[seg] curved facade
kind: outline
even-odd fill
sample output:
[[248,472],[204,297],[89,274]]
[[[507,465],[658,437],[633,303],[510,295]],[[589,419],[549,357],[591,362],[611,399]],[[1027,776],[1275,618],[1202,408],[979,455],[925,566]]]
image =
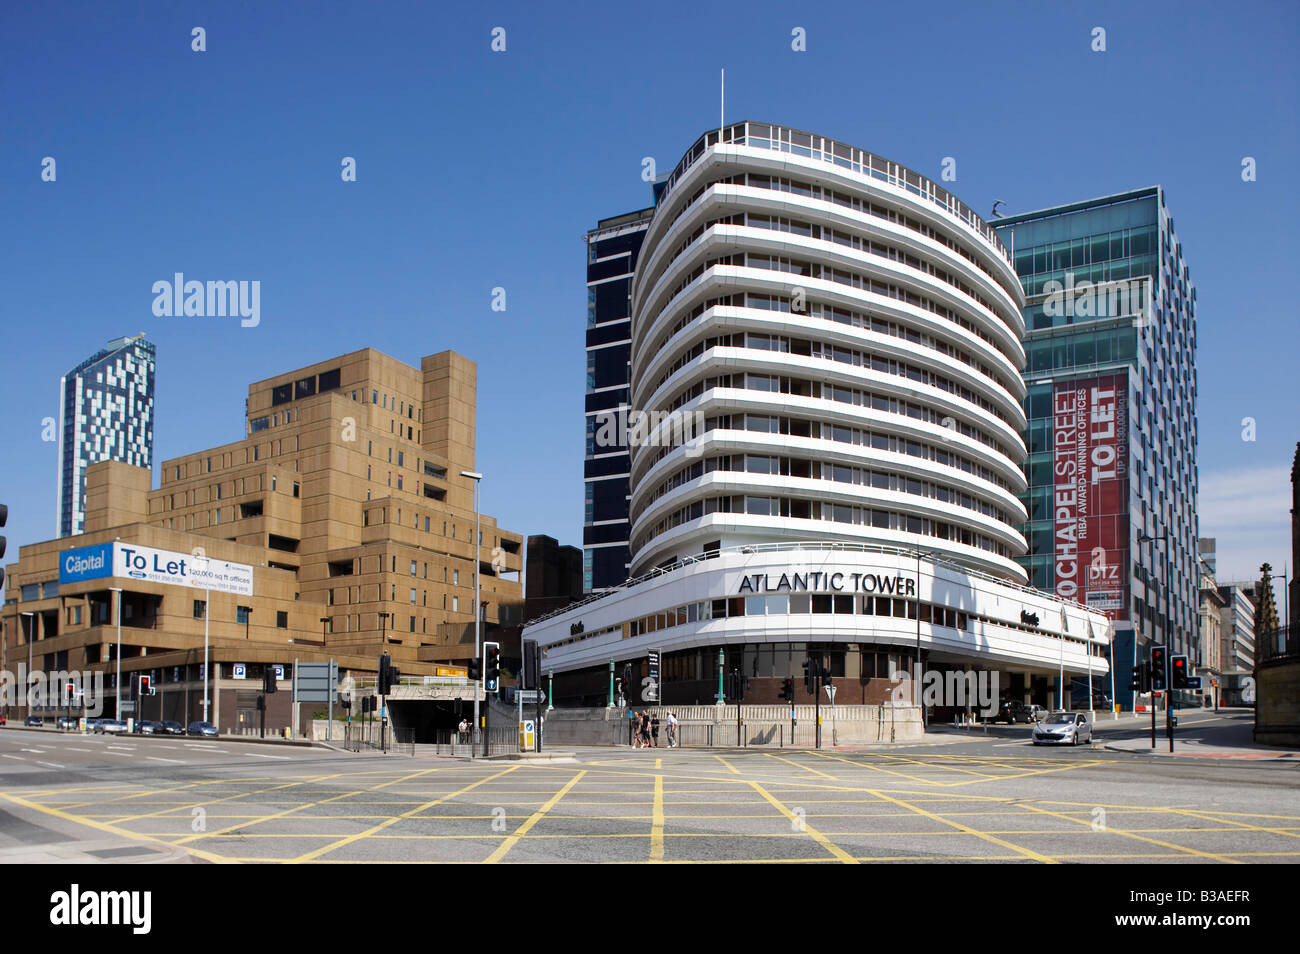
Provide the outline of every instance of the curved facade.
[[632,287],[631,408],[647,413],[631,438],[631,548],[633,577],[688,555],[738,546],[814,540],[918,549],[1016,583],[1027,579],[1014,559],[1027,549],[1017,527],[1027,516],[1016,496],[1024,491],[1023,293],[1007,252],[988,225],[946,190],[897,164],[845,144],[788,128],[748,122],[710,132],[689,150],[666,184],[645,238]]

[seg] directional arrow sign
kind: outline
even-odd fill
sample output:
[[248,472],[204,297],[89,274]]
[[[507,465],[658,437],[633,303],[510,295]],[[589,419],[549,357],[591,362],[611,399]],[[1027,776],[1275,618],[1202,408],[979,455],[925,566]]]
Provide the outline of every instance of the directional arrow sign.
[[543,690],[516,690],[516,695],[518,699],[524,703],[534,703],[544,701],[545,697]]

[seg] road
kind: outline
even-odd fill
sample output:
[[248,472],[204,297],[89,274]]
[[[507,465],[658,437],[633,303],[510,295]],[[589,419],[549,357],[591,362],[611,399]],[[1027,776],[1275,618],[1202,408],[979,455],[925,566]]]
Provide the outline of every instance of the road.
[[[219,741],[93,737],[13,730],[0,731],[0,856],[61,851],[81,837],[109,851],[146,846],[161,859],[230,862],[791,862],[1295,862],[1300,855],[1300,763],[1161,759],[1092,747],[1042,749],[1024,745],[1025,728],[933,733],[924,744],[885,750],[679,750],[578,749],[572,762],[530,763],[369,754]],[[1136,730],[1112,727],[1114,737]]]

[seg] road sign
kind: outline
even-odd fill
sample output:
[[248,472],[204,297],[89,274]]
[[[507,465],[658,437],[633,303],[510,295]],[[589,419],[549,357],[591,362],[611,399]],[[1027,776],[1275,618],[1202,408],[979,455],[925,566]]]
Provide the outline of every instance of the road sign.
[[135,702],[132,700],[123,699],[121,702],[121,711],[124,713],[135,711]]
[[246,679],[246,664],[232,664],[232,678],[237,679]]
[[1202,689],[1202,677],[1199,676],[1187,677],[1187,684],[1186,688],[1191,689]]
[[332,661],[319,663],[299,663],[297,673],[297,698],[299,702],[322,703],[330,703],[332,693],[337,684],[337,662]]
[[515,694],[518,701],[525,703],[537,703],[545,700],[545,694],[543,690],[537,689],[529,690],[516,690]]

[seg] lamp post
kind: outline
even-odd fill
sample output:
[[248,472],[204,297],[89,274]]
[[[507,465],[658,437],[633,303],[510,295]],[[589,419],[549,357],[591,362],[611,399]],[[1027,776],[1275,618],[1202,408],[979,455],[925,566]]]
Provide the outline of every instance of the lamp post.
[[322,645],[324,645],[326,641],[326,625],[328,622],[329,617],[322,617],[318,619],[322,624]]
[[195,570],[203,574],[205,581],[204,621],[204,660],[202,668],[203,694],[202,706],[204,722],[210,722],[209,715],[209,631],[210,609],[210,586],[209,561],[207,557],[201,553],[195,553],[194,558]]
[[551,711],[553,708],[553,668],[548,673],[548,700],[547,711]]
[[[480,556],[480,485],[483,478],[483,474],[472,471],[460,471],[461,476],[474,480],[475,533],[472,543],[472,552],[474,563],[475,594],[474,601],[475,658],[479,658],[481,654],[480,614],[479,610],[480,590],[480,576],[479,572]],[[474,700],[474,731],[476,739],[480,730],[480,706],[479,697],[483,676],[480,676],[480,687],[475,687]]]
[[114,719],[121,719],[121,711],[120,707],[121,699],[121,617],[122,588],[110,587],[110,592],[117,593],[116,602],[117,609],[116,614],[116,664],[115,687],[115,702]]
[[[1161,586],[1164,591],[1165,607],[1163,633],[1166,648],[1166,671],[1164,675],[1166,684],[1166,728],[1171,753],[1173,749],[1173,726],[1172,705],[1173,687],[1169,685],[1168,658],[1175,650],[1170,632],[1171,616],[1171,597],[1169,555],[1169,528],[1165,528],[1160,535],[1146,534],[1139,535],[1139,542],[1146,541],[1153,543],[1156,539],[1164,542],[1163,566],[1164,576]],[[1153,721],[1153,748],[1155,729]]]
[[35,612],[27,611],[18,615],[30,617],[26,640],[28,647],[28,661],[26,681],[26,692],[24,700],[27,715],[31,715],[31,679],[33,663],[32,646],[32,639],[34,635],[35,623]]
[[249,632],[250,620],[253,609],[252,607],[245,607],[245,614],[246,642],[249,638]]

